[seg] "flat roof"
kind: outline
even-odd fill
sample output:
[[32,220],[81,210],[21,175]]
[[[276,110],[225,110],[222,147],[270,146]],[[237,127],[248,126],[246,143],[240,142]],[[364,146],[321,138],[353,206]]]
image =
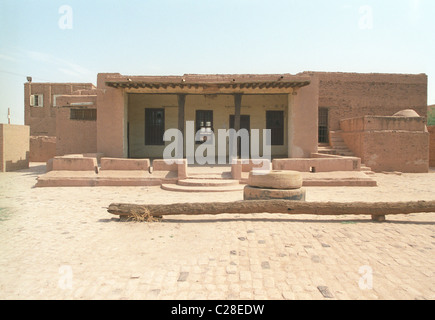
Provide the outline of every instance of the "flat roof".
[[309,85],[311,81],[310,77],[302,76],[295,76],[288,74],[238,74],[234,75],[222,74],[210,75],[190,74],[186,74],[182,76],[116,76],[107,78],[105,84],[110,87],[117,88],[130,88],[134,89],[147,88],[151,89],[184,88],[214,87],[218,89],[274,89],[300,88]]

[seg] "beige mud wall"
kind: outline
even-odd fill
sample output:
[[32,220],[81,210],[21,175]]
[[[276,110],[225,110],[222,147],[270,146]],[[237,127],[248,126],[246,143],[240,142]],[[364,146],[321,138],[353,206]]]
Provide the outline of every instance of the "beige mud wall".
[[126,158],[127,154],[126,131],[127,133],[126,100],[126,96],[123,89],[114,89],[105,85],[106,78],[110,76],[110,74],[99,74],[97,81],[97,88],[100,89],[97,94],[97,152],[103,154],[107,157],[118,158]]
[[56,156],[56,137],[50,136],[30,136],[30,149],[29,162],[46,162],[50,159]]
[[71,108],[67,107],[58,108],[56,121],[57,125],[57,131],[56,154],[57,156],[61,156],[71,154],[96,153],[97,149],[97,125],[96,121],[86,120],[71,120],[70,117]]
[[0,124],[0,172],[5,172],[18,170],[28,168],[29,166],[29,153],[30,130],[29,126],[18,125]]
[[430,149],[429,153],[430,153],[429,157],[430,161],[430,167],[435,167],[435,126],[429,126],[428,129],[430,136],[430,145],[429,149]]
[[312,153],[317,153],[318,147],[318,94],[319,84],[317,76],[313,75],[311,81],[310,85],[296,90],[296,93],[288,95],[288,129],[288,158],[310,158]]
[[305,72],[300,75],[317,75],[319,78],[319,107],[325,107],[329,109],[329,130],[335,131],[340,129],[340,120],[368,115],[390,116],[402,110],[409,109],[415,110],[421,117],[427,117],[427,75],[423,74],[412,75],[404,74],[376,74],[320,72]]
[[161,146],[145,145],[145,108],[163,108],[165,113],[165,130],[173,128],[178,128],[178,108],[177,95],[145,94],[128,94],[128,106],[129,138],[129,154],[131,158],[163,158],[163,152],[166,145],[170,144],[170,142],[166,142],[166,144]]
[[[242,101],[241,115],[250,115],[250,123],[251,129],[260,129],[260,156],[263,155],[263,132],[266,128],[266,111],[284,111],[284,116],[283,123],[284,127],[283,140],[284,144],[279,146],[271,146],[272,157],[280,157],[288,155],[288,99],[287,95],[244,95]],[[234,114],[234,108],[229,108],[232,114]],[[226,121],[230,121],[228,116]]]
[[[25,125],[30,125],[30,136],[56,136],[56,109],[54,106],[54,96],[59,95],[71,94],[77,90],[91,90],[94,86],[89,83],[25,83],[24,86]],[[30,107],[30,94],[43,94],[43,107]]]
[[[145,108],[163,108],[165,111],[165,130],[173,128],[178,128],[178,106],[177,95],[163,94],[128,94],[128,117],[130,132],[129,142],[130,146],[130,157],[137,158],[162,158],[164,148],[172,142],[166,142],[166,146],[145,146]],[[218,137],[217,130],[222,129],[229,130],[229,125],[230,115],[234,115],[235,109],[233,95],[187,95],[185,105],[185,121],[195,121],[196,114],[196,110],[213,110],[213,126],[215,130],[216,140]],[[288,100],[287,95],[243,95],[242,102],[241,115],[250,115],[250,129],[260,129],[260,157],[263,152],[262,146],[263,142],[262,130],[266,128],[266,111],[271,110],[275,110],[284,111],[284,124],[287,123],[287,106]],[[280,156],[287,155],[288,146],[287,141],[287,130],[285,127],[284,138],[284,144],[281,146],[272,146],[272,155]],[[225,143],[228,157],[228,138]],[[215,152],[218,156],[218,143],[216,143]],[[199,144],[195,144],[194,149],[198,148]],[[186,149],[184,153],[186,156]]]

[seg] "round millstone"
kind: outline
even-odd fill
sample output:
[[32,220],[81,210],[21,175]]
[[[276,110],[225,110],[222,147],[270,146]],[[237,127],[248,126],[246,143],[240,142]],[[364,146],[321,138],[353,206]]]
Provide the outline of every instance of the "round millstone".
[[245,186],[244,191],[244,200],[277,200],[275,199],[298,201],[305,201],[306,195],[306,191],[304,188],[294,189],[279,189],[261,188],[249,186]]
[[262,188],[283,189],[298,189],[302,187],[303,181],[301,173],[297,171],[287,171],[275,170],[264,174],[259,174],[253,171],[250,172],[248,181],[248,185],[254,187]]

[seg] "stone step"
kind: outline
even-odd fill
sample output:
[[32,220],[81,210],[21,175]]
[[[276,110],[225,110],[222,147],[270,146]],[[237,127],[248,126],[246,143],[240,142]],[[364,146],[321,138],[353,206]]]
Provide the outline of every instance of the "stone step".
[[360,171],[368,175],[373,175],[376,173],[372,171],[370,167],[368,167],[363,164],[361,164]]
[[351,152],[338,152],[337,155],[349,157],[354,157],[354,154]]
[[333,149],[338,150],[345,150],[343,151],[351,150],[345,145],[342,145],[338,146],[333,146]]
[[217,187],[230,186],[239,185],[239,181],[237,180],[221,179],[198,179],[189,178],[189,179],[178,180],[177,184],[183,186],[205,187]]
[[332,136],[330,139],[330,141],[343,141],[343,138],[340,136]]
[[232,172],[225,172],[221,173],[189,173],[187,178],[185,179],[194,179],[198,180],[201,179],[212,180],[230,179],[232,178],[231,173]]
[[318,153],[322,154],[335,155],[337,154],[335,150],[328,150],[326,151],[318,150]]
[[242,184],[226,186],[186,186],[175,184],[162,184],[161,188],[168,191],[183,192],[202,192],[206,193],[215,192],[226,192],[243,191],[244,187]]
[[340,139],[341,140],[336,140],[332,139],[334,140],[330,140],[330,144],[333,145],[341,144],[345,144],[344,140]]
[[336,154],[339,155],[350,156],[354,156],[354,154],[351,150],[347,150],[343,149],[344,150],[336,150]]
[[326,146],[318,146],[318,149],[320,150],[324,149],[322,150],[328,150],[332,149],[332,146],[328,146],[330,145]]
[[319,145],[317,152],[323,154],[335,155],[336,153],[336,151],[331,147],[322,147],[324,146],[320,147]]
[[342,137],[341,136],[339,137],[331,137],[330,139],[330,143],[333,142],[340,142],[344,141]]
[[329,151],[334,149],[331,147],[318,147],[318,150],[322,150]]

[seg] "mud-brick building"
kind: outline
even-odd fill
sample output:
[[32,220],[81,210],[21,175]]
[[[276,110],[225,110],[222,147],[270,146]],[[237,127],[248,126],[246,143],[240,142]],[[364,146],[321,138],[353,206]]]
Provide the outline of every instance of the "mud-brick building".
[[[186,138],[189,134],[185,123],[193,123],[195,130],[208,129],[216,133],[218,129],[247,129],[249,133],[254,129],[271,129],[271,158],[309,158],[318,151],[338,154],[355,153],[358,142],[347,145],[342,138],[342,120],[368,116],[379,116],[390,117],[403,110],[410,109],[416,112],[422,123],[427,120],[427,76],[423,74],[375,74],[304,72],[295,75],[285,74],[205,75],[187,74],[180,76],[131,76],[114,73],[104,73],[98,74],[96,87],[91,84],[25,84],[25,99],[26,121],[33,136],[47,135],[56,136],[56,155],[97,152],[107,157],[161,159],[165,148],[170,142],[164,141],[163,135],[166,130],[175,128],[180,130]],[[426,127],[405,125],[403,132],[415,130],[422,131],[418,136],[418,154],[413,156],[420,163],[428,163],[428,146],[429,136]],[[400,171],[400,163],[390,170]],[[194,142],[194,149],[198,148],[202,143]],[[381,152],[396,152],[387,148]],[[260,134],[260,147],[264,143]],[[401,160],[409,162],[404,155]],[[187,146],[186,140],[184,146],[185,155]]]
[[[62,134],[69,128],[63,127],[65,123],[61,119],[64,111],[59,108],[58,100],[59,96],[76,94],[81,95],[87,91],[97,89],[92,83],[34,83],[30,81],[24,84],[24,120],[26,125],[30,127],[30,160],[35,162],[42,161],[46,161],[54,156],[66,154],[66,151],[81,152],[84,148],[81,146],[77,148],[71,145],[65,149],[64,144],[61,140]],[[80,130],[73,130],[67,134],[69,136],[68,140],[79,140],[81,144],[87,145],[80,136]],[[92,148],[96,149],[95,143]],[[83,108],[83,106],[78,106],[78,108]],[[58,145],[59,150],[55,149]],[[92,107],[96,108],[96,104]],[[95,136],[96,130],[93,134]],[[67,127],[69,122],[67,121]]]

